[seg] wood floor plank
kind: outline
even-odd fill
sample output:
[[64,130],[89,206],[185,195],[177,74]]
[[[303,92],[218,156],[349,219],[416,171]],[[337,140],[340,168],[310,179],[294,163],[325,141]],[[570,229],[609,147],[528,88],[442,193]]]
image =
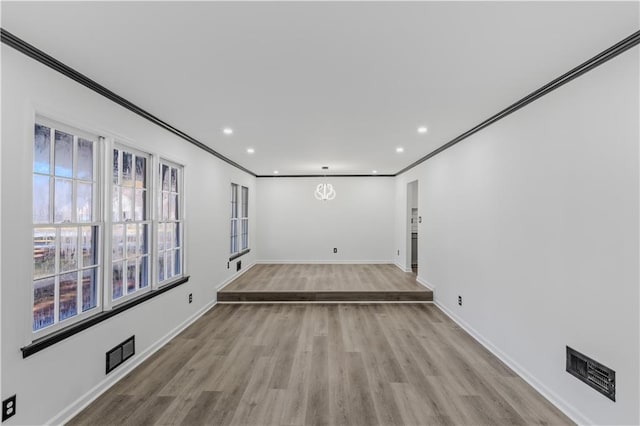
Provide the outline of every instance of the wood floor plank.
[[314,338],[311,363],[311,375],[308,387],[305,424],[310,425],[330,425],[329,394],[328,359],[328,340],[326,336],[316,335]]
[[[171,425],[277,425],[281,426],[342,425],[568,425],[571,421],[507,367],[477,343],[433,305],[361,304],[263,304],[259,305],[218,305],[144,362],[70,421],[69,425],[142,424]],[[258,278],[268,280],[297,270],[288,264],[260,271]],[[310,265],[302,271],[309,280],[322,280],[322,265]],[[375,287],[379,275],[369,270],[362,279]],[[347,274],[352,271],[333,268],[335,275]]]

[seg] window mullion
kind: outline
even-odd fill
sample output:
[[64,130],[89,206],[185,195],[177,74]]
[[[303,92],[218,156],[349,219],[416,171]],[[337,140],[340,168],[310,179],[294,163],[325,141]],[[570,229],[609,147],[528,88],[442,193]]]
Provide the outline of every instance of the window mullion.
[[104,205],[102,210],[105,221],[101,246],[103,250],[102,256],[103,274],[103,283],[101,292],[103,311],[111,310],[113,305],[111,296],[112,292],[112,275],[113,263],[112,254],[113,210],[113,191],[116,184],[113,183],[113,145],[112,140],[105,138],[103,145],[104,159],[102,162],[105,166],[102,175],[105,184],[103,190],[103,195]]

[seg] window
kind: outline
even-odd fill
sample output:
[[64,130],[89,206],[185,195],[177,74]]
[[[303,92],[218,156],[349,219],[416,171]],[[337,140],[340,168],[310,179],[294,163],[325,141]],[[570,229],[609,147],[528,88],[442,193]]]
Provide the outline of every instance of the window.
[[[159,287],[166,284],[180,285],[184,272],[182,179],[183,167],[103,138],[38,117],[34,128],[32,181],[33,221],[33,264],[30,307],[32,338],[37,339],[85,319],[101,321],[100,313],[104,318],[128,308],[127,300],[134,305],[153,296],[154,288],[160,294],[172,286]],[[154,218],[152,212],[154,204],[159,207]]]
[[160,285],[182,275],[183,265],[182,235],[183,231],[182,195],[181,190],[183,167],[162,160],[159,165],[158,189],[157,193],[158,201],[157,248],[158,252],[157,269],[157,280]]
[[241,244],[241,250],[248,250],[248,188],[243,186],[241,189]]
[[151,225],[150,220],[148,195],[148,173],[149,155],[133,151],[132,149],[115,147],[112,152],[112,207],[111,230],[111,297],[114,302],[126,296],[150,289],[149,256],[149,230]]
[[97,137],[39,119],[35,124],[33,154],[33,266],[32,296],[32,331],[37,332],[46,328],[57,329],[59,325],[75,322],[100,306],[100,260],[98,254],[98,247],[100,232],[100,217],[97,201],[99,190],[97,178]]
[[238,253],[238,189],[238,185],[231,183],[231,220],[230,243],[230,254],[234,254]]
[[248,219],[248,188],[243,186],[240,188],[238,184],[231,183],[231,218],[230,227],[230,255],[239,255],[249,250]]

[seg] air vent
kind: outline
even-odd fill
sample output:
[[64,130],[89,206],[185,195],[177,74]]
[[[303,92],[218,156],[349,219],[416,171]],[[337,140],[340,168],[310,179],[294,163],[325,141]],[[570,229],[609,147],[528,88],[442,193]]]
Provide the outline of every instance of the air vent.
[[582,354],[567,346],[566,349],[566,371],[598,391],[615,402],[615,371]]
[[135,336],[133,336],[128,339],[115,347],[106,353],[106,375],[135,354]]

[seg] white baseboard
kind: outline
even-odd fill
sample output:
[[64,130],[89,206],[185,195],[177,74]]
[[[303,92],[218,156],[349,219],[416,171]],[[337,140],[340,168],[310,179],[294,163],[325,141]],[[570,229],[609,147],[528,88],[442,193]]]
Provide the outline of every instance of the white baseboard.
[[426,288],[434,292],[435,292],[435,286],[431,284],[420,276],[417,276],[416,279],[417,282]]
[[145,350],[136,356],[128,363],[107,377],[78,399],[45,423],[48,425],[62,425],[68,422],[96,399],[128,374],[167,343],[217,304],[218,303],[214,300],[195,313]]
[[246,272],[258,263],[254,261],[254,262],[250,264],[245,268],[242,269],[234,274],[226,280],[220,285],[218,286],[216,290],[219,291],[221,290],[232,282]]
[[279,260],[258,260],[254,263],[259,264],[392,264],[391,260],[283,260],[277,259]]
[[536,390],[540,394],[577,424],[582,425],[593,425],[594,423],[577,409],[556,394],[538,380],[532,374],[502,351],[471,326],[435,299],[434,303],[436,306],[490,352],[504,363]]
[[411,268],[407,268],[404,266],[396,262],[395,265],[404,272],[412,272]]

